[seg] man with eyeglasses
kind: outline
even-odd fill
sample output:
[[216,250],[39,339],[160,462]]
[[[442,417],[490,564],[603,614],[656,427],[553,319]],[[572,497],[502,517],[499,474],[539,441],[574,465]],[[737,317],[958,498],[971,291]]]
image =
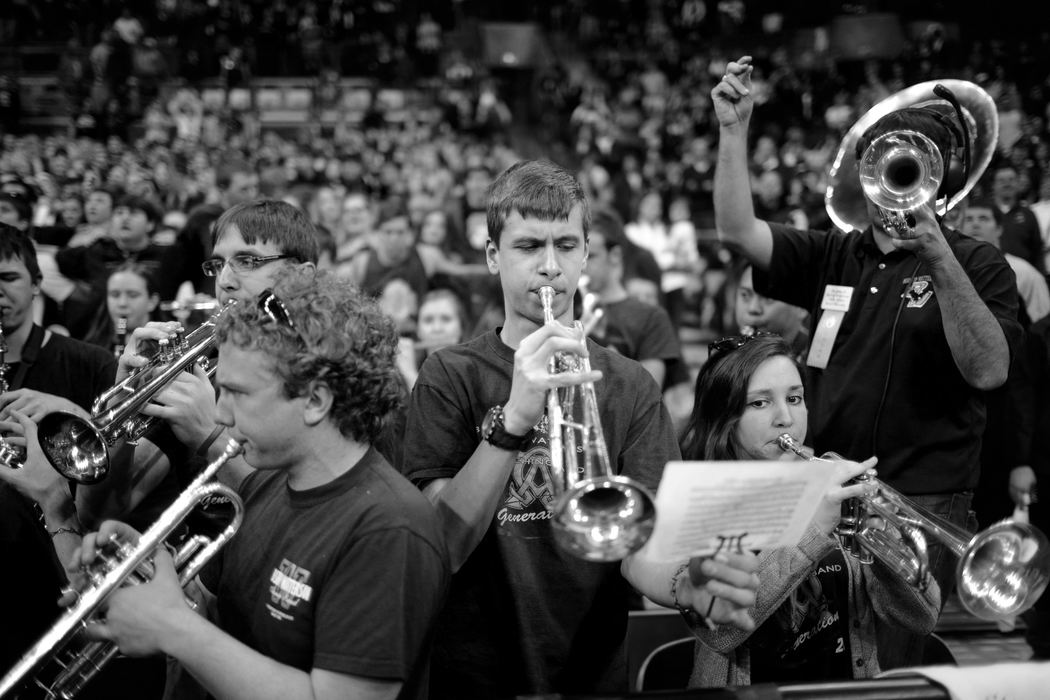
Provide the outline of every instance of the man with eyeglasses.
[[[234,300],[240,303],[253,302],[263,290],[271,288],[279,277],[295,268],[314,268],[319,252],[314,226],[303,212],[294,206],[275,200],[257,200],[236,205],[224,212],[215,223],[213,238],[213,254],[202,266],[204,274],[215,278],[217,299],[221,307]],[[197,465],[219,457],[225,440],[220,439],[224,427],[215,423],[216,392],[204,369],[195,364],[193,371],[181,373],[142,410],[143,414],[164,419],[178,440],[194,457]],[[169,338],[179,327],[178,322],[150,323],[132,333],[120,363],[118,382],[130,371],[147,363],[148,359],[138,353],[140,345],[146,339],[157,341]],[[233,458],[223,473],[223,479],[234,485],[251,471],[241,458]],[[137,469],[159,469],[156,465],[137,459]]]
[[[238,488],[245,507],[241,530],[202,571],[200,583],[215,596],[216,626],[187,607],[170,555],[162,549],[155,556],[156,574],[150,583],[124,588],[108,599],[103,623],[89,625],[88,636],[115,642],[128,656],[162,653],[174,658],[215,698],[330,700],[348,698],[421,700],[427,695],[431,630],[449,581],[449,564],[436,513],[424,496],[381,457],[372,444],[401,397],[396,366],[397,339],[393,323],[351,284],[328,273],[300,269],[283,276],[273,291],[237,305],[219,320],[218,421],[243,448],[244,458],[255,470]],[[96,543],[116,532],[133,541],[136,532],[112,520],[85,537],[76,563],[93,561]]]

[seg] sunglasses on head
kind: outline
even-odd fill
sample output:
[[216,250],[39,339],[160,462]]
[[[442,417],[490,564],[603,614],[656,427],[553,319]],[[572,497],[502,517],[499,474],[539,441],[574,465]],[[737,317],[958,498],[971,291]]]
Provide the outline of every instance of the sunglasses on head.
[[257,308],[273,322],[279,325],[287,328],[299,335],[298,330],[293,321],[287,308],[281,299],[276,295],[272,289],[267,289],[259,294],[257,301]]
[[725,336],[714,341],[708,345],[708,359],[713,359],[721,357],[741,347],[751,341],[757,338],[770,337],[779,337],[778,334],[765,331],[757,331],[751,334]]

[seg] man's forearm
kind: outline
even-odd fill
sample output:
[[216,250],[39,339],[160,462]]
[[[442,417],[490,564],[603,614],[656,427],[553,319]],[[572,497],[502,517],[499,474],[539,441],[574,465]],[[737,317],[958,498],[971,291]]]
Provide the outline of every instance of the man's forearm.
[[198,615],[190,613],[176,619],[170,634],[166,636],[164,652],[176,659],[215,697],[221,700],[290,700],[302,698],[314,698],[310,674],[280,663],[246,646]]
[[980,297],[958,260],[952,256],[931,267],[934,286],[938,296],[946,339],[957,367],[968,384],[975,388],[985,390],[994,389],[1005,383],[1009,372],[1010,354],[1005,334],[995,317]]
[[497,448],[483,441],[456,476],[443,482],[436,488],[423,489],[427,496],[438,507],[450,556],[452,572],[457,571],[469,557],[488,531],[504,492],[518,453]]

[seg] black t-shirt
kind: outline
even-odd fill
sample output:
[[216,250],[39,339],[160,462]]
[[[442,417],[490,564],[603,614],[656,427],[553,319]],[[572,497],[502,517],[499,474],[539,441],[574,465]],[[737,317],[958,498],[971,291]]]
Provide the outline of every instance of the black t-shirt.
[[[0,668],[5,669],[11,666],[57,618],[60,611],[56,603],[66,580],[62,565],[58,562],[49,536],[39,518],[35,506],[6,484],[0,484],[0,560],[6,562],[5,575],[0,576],[0,598],[17,603],[8,606],[0,630]],[[53,333],[40,350],[36,361],[26,371],[21,387],[64,397],[89,411],[94,398],[113,383],[116,367],[115,359],[102,349]],[[12,363],[6,376],[10,379],[17,376],[21,362]]]
[[[768,618],[748,640],[751,669],[751,683],[820,681],[853,678],[849,637],[849,574],[841,550],[837,549],[820,561],[813,577],[817,584],[808,591],[816,596],[810,601],[805,616],[794,630],[784,630],[776,616]],[[784,605],[791,605],[790,598]]]
[[307,672],[314,668],[370,678],[404,681],[399,699],[425,699],[429,649],[434,620],[444,599],[449,576],[448,559],[433,505],[372,449],[354,467],[327,484],[301,491],[291,490],[285,471],[257,471],[246,478],[239,490],[244,503],[244,521],[238,533],[204,569],[201,580],[216,595],[221,628],[246,645],[275,660]]
[[659,307],[628,297],[619,302],[599,304],[604,313],[592,335],[598,344],[613,348],[626,357],[639,361],[654,359],[663,360],[666,371],[662,390],[690,380],[688,369],[683,359],[677,334],[666,311]]
[[[555,497],[545,416],[527,446],[520,451],[486,536],[453,578],[449,599],[439,622],[432,659],[431,698],[491,699],[531,693],[624,691],[627,681],[624,641],[631,590],[615,563],[589,563],[563,551],[554,542],[548,506]],[[413,390],[406,426],[402,471],[417,484],[455,476],[480,444],[480,426],[489,407],[508,401],[515,352],[501,341],[497,329],[466,343],[441,349],[427,357]],[[655,490],[666,462],[680,457],[674,432],[656,384],[639,364],[589,341],[590,362],[604,377],[594,386],[604,433],[613,469]]]
[[[985,393],[970,386],[958,370],[946,338],[938,296],[929,269],[912,254],[899,250],[883,255],[876,246],[870,229],[862,233],[802,231],[771,223],[774,245],[769,271],[754,270],[754,286],[758,293],[809,309],[811,342],[815,342],[826,286],[837,285],[852,288],[852,296],[825,369],[807,368],[806,387],[810,429],[817,453],[834,451],[856,461],[877,455],[879,477],[907,494],[934,494],[971,490],[977,485],[985,410]],[[946,228],[944,237],[982,300],[1002,327],[1012,354],[1020,344],[1023,332],[1018,320],[1018,297],[1013,272],[995,247]]]

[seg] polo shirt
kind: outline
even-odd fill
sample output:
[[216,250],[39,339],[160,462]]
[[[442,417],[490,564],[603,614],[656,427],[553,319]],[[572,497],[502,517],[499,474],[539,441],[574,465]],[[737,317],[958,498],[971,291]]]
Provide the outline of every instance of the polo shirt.
[[[755,289],[760,293],[810,310],[810,331],[815,339],[821,317],[823,296],[827,285],[848,286],[853,292],[825,369],[807,367],[806,387],[810,435],[817,454],[832,450],[856,461],[877,455],[879,477],[906,494],[937,494],[972,490],[978,483],[982,434],[986,423],[985,393],[968,385],[957,368],[946,338],[937,294],[929,267],[911,252],[896,250],[884,255],[877,248],[870,228],[862,233],[803,231],[772,223],[773,257],[769,271],[754,270]],[[1004,331],[1011,353],[1020,345],[1023,330],[1018,321],[1018,298],[1013,272],[995,247],[943,228],[945,239],[981,297]]]

